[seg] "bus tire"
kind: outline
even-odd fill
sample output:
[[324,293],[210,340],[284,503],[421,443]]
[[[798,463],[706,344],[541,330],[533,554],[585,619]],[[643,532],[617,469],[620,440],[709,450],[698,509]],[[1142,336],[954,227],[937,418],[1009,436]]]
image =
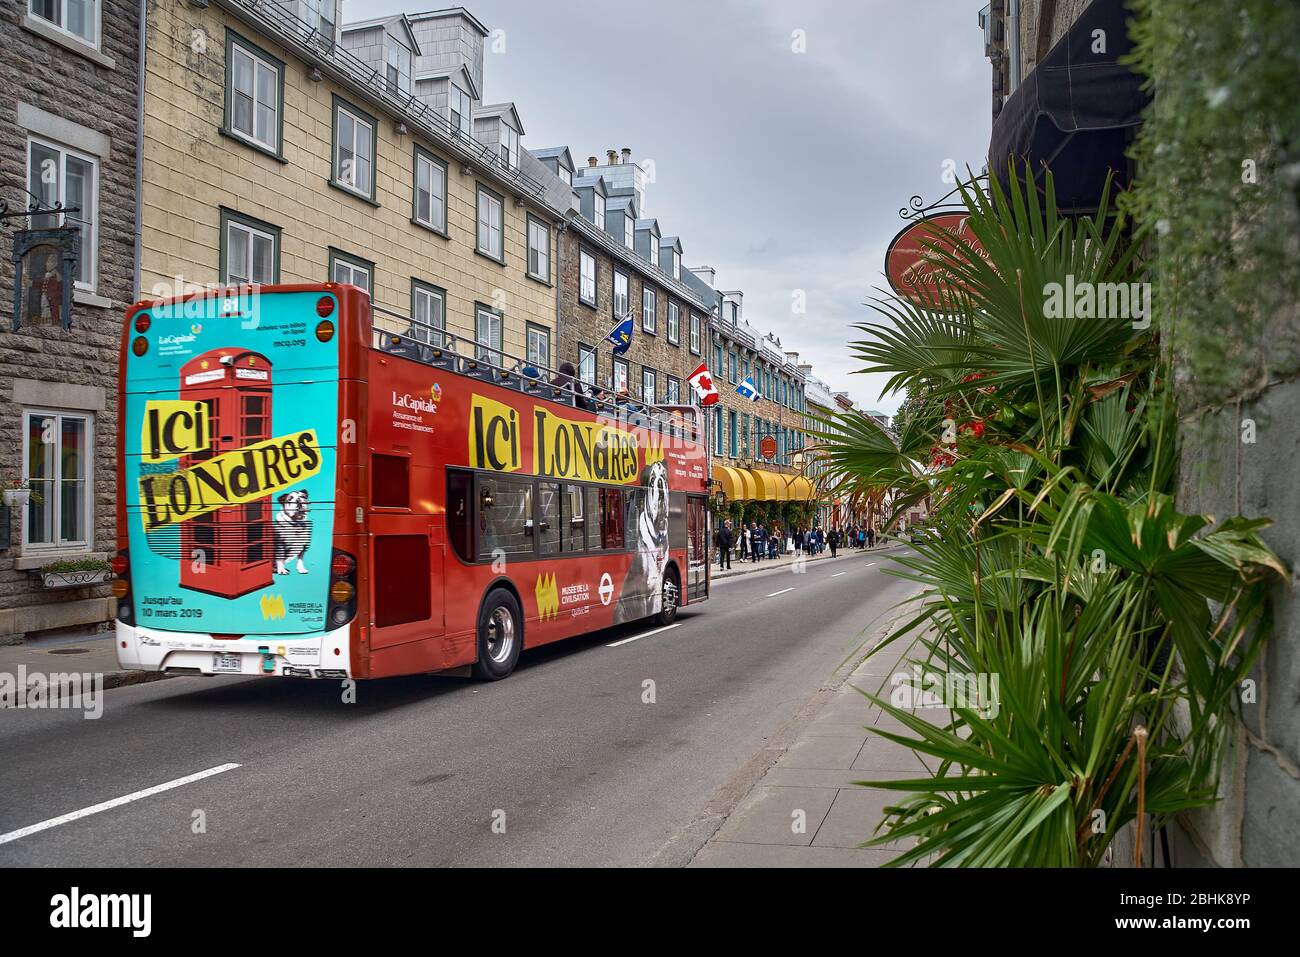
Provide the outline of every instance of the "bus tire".
[[479,614],[477,630],[477,660],[473,667],[473,675],[482,680],[499,680],[508,676],[516,666],[522,649],[523,635],[523,616],[518,601],[508,589],[495,588],[486,595]]
[[661,599],[661,609],[656,616],[656,623],[661,626],[666,626],[671,624],[675,621],[680,603],[681,594],[679,577],[675,566],[670,566],[666,569],[663,579]]

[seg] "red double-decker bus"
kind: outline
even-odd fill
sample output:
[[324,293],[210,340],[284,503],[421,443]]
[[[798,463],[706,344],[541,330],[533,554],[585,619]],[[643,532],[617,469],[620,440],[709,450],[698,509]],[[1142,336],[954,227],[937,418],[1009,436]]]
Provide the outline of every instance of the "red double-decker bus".
[[588,394],[554,373],[391,313],[377,314],[363,290],[343,284],[229,289],[170,301],[138,303],[127,311],[121,354],[116,576],[118,656],[123,667],[176,673],[371,678],[471,668],[480,678],[499,679],[513,671],[522,650],[624,622],[652,619],[671,624],[681,605],[708,598],[707,456],[699,411],[690,406],[642,407]]

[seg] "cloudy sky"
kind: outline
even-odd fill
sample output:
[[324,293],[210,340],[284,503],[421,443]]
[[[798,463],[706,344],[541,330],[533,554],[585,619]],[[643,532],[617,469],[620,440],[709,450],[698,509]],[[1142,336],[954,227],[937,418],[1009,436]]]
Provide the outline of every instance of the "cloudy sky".
[[[915,192],[932,201],[948,191],[943,170],[983,166],[990,128],[990,71],[977,22],[980,0],[660,0],[644,3],[594,3],[589,0],[466,0],[464,6],[500,36],[504,51],[485,53],[485,101],[514,101],[525,128],[525,148],[568,145],[579,165],[611,148],[630,147],[637,161],[653,160],[654,182],[647,188],[645,213],[658,218],[664,234],[681,236],[686,264],[715,266],[719,288],[744,290],[745,318],[812,361],[817,375],[867,405],[892,413],[901,397],[879,398],[882,377],[860,375],[845,343],[860,336],[850,327],[871,317],[866,301],[881,285],[885,247],[902,224],[897,212]],[[439,7],[414,0],[345,0],[343,21]],[[791,309],[798,289],[806,293],[806,314]],[[799,30],[805,52],[795,52]]]

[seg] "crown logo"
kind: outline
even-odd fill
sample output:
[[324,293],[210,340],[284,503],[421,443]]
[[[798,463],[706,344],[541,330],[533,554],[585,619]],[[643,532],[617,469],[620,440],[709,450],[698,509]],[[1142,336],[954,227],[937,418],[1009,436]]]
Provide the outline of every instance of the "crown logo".
[[543,620],[557,617],[559,609],[559,600],[555,574],[540,575],[535,586],[539,617]]
[[263,595],[260,599],[260,605],[264,620],[270,620],[283,619],[285,616],[285,607],[284,600],[282,595]]

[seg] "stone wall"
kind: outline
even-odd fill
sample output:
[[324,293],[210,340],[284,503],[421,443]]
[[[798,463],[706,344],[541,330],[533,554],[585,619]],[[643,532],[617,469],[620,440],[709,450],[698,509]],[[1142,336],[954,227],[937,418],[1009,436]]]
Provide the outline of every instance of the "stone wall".
[[110,557],[115,545],[115,443],[117,427],[116,375],[122,312],[134,298],[134,274],[138,5],[105,0],[100,43],[94,48],[56,31],[28,13],[26,0],[0,0],[0,195],[13,209],[25,207],[29,197],[17,187],[27,183],[28,136],[34,136],[93,158],[98,165],[97,238],[94,250],[97,274],[94,288],[76,292],[70,332],[55,325],[26,325],[17,332],[9,331],[14,292],[14,277],[7,242],[0,262],[0,475],[6,479],[22,475],[23,408],[88,413],[93,416],[92,513],[93,540],[85,546],[42,551],[22,546],[22,516],[9,512],[12,547],[0,553],[0,643],[49,628],[106,622],[114,607],[106,586],[47,590],[33,578],[32,571],[57,558]]

